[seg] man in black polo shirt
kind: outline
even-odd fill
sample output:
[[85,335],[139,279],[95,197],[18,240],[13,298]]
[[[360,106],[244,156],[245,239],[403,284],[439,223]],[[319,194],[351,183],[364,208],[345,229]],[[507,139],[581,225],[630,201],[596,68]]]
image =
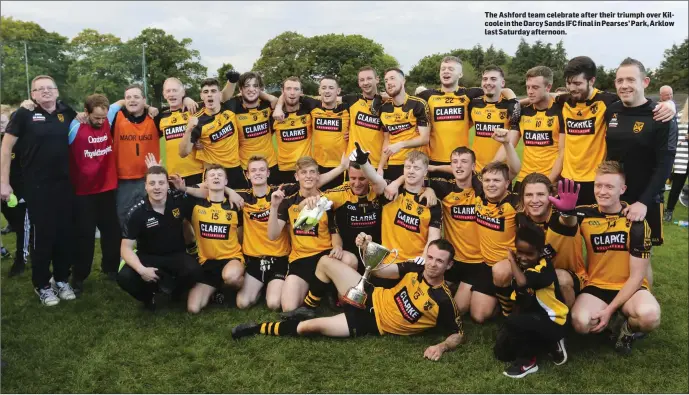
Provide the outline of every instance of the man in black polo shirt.
[[[663,212],[661,194],[666,180],[670,175],[675,156],[678,129],[676,121],[662,122],[653,120],[653,110],[657,103],[645,98],[645,90],[650,80],[642,63],[635,59],[627,58],[620,65],[616,72],[615,84],[620,101],[612,104],[606,109],[605,116],[607,127],[606,141],[607,147],[607,160],[614,160],[621,164],[626,175],[626,188],[620,198],[629,204],[623,212],[629,221],[647,221],[651,231],[651,242],[655,247],[663,244],[662,216]],[[652,272],[649,265],[647,280],[652,286]]]
[[[58,304],[60,299],[69,300],[76,298],[68,282],[70,271],[70,250],[72,234],[71,223],[73,190],[69,178],[69,148],[68,141],[69,125],[76,116],[76,112],[68,106],[57,100],[59,93],[53,77],[42,75],[32,79],[32,99],[38,104],[33,111],[22,108],[18,109],[8,126],[2,145],[0,160],[0,197],[7,202],[13,191],[9,183],[11,158],[13,147],[19,142],[21,152],[25,186],[25,198],[30,214],[31,226],[34,231],[34,244],[32,254],[32,281],[36,292],[44,305],[51,306]],[[51,287],[51,260],[53,265],[55,288]]]
[[[200,266],[193,257],[185,253],[185,247],[183,231],[184,213],[184,194],[169,189],[167,170],[160,166],[153,166],[148,169],[145,180],[146,197],[130,209],[124,229],[120,252],[126,264],[118,273],[117,281],[121,288],[143,303],[146,308],[151,310],[155,308],[154,294],[158,292],[179,296],[202,278],[203,272]],[[133,251],[136,243],[137,251]]]

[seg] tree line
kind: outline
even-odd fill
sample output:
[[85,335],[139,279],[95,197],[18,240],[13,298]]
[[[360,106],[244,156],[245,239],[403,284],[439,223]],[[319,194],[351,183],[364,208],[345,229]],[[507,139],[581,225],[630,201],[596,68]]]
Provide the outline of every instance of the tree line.
[[[30,78],[40,74],[49,74],[56,79],[62,100],[79,107],[87,95],[96,92],[111,98],[121,97],[126,84],[146,82],[148,101],[157,107],[163,102],[162,85],[166,77],[175,76],[184,83],[190,96],[198,97],[200,81],[208,76],[218,76],[222,80],[226,71],[234,66],[225,63],[213,73],[200,63],[200,52],[194,49],[190,38],[177,39],[160,28],[148,28],[127,42],[111,34],[102,34],[92,29],[85,29],[71,39],[54,32],[48,32],[36,23],[18,20],[3,16],[0,24],[1,58],[1,101],[5,104],[18,104],[27,97],[25,61],[26,51]],[[331,75],[339,77],[343,93],[358,92],[357,71],[368,64],[380,72],[387,68],[399,66],[399,62],[374,40],[360,35],[329,34],[307,37],[289,30],[269,40],[264,46],[252,69],[262,74],[269,92],[280,92],[280,81],[294,74],[302,79],[305,93],[315,95],[320,77]],[[506,84],[519,95],[525,94],[524,75],[528,69],[537,65],[545,65],[553,69],[555,75],[554,86],[565,86],[562,74],[568,58],[562,41],[554,44],[537,41],[530,45],[523,38],[513,56],[491,46],[485,49],[481,45],[425,56],[408,73],[407,88],[410,93],[419,85],[437,88],[439,60],[448,55],[458,56],[463,62],[463,77],[460,83],[465,86],[480,86],[481,70],[491,64],[502,67],[506,75]],[[664,84],[672,85],[677,92],[687,92],[689,88],[689,49],[686,37],[683,42],[665,50],[664,60],[658,68],[650,71],[652,90]],[[605,69],[602,65],[598,67],[597,88],[614,91],[614,69]]]

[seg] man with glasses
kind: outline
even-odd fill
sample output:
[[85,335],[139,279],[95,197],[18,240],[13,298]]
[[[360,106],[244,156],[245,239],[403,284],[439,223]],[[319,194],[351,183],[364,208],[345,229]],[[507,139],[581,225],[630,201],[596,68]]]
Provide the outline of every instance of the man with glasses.
[[[22,157],[22,168],[25,184],[25,198],[31,217],[31,226],[34,231],[34,247],[32,253],[32,280],[35,290],[44,306],[52,306],[58,304],[60,299],[69,300],[75,299],[75,295],[68,281],[70,270],[70,248],[73,244],[71,224],[73,189],[70,183],[69,168],[69,150],[68,137],[70,124],[77,114],[72,108],[57,100],[59,93],[53,77],[41,75],[34,78],[31,84],[32,90],[31,96],[37,105],[33,111],[22,108],[18,109],[8,126],[2,144],[0,159],[0,197],[7,202],[13,191],[9,184],[11,155],[14,147],[18,142]],[[51,275],[54,276],[55,284],[51,287]],[[49,268],[53,262],[53,274]]]

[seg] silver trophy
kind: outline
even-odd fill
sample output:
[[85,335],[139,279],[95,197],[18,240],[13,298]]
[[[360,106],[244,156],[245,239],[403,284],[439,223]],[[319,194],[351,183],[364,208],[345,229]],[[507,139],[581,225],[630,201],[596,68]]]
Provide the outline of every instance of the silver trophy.
[[394,263],[398,256],[398,251],[395,249],[390,250],[379,244],[372,242],[368,242],[363,250],[359,246],[359,254],[365,267],[365,271],[357,285],[349,289],[342,299],[347,303],[359,308],[365,308],[365,304],[368,296],[365,290],[365,285],[373,271],[380,269],[383,262],[391,253],[394,253],[394,257],[391,262],[384,264],[386,266]]

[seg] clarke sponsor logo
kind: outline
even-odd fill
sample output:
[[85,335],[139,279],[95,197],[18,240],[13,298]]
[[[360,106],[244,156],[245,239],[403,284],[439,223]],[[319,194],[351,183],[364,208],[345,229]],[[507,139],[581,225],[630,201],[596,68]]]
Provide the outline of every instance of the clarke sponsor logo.
[[394,125],[389,125],[386,127],[388,132],[392,135],[397,135],[407,130],[409,130],[413,128],[412,124],[407,122],[407,123],[398,124]]
[[412,324],[417,322],[421,318],[422,314],[411,301],[406,287],[403,287],[394,297],[395,302],[403,318]]
[[377,225],[377,216],[375,212],[370,214],[364,215],[350,215],[350,226],[359,228],[362,227],[369,227]]
[[307,139],[307,130],[304,126],[303,128],[289,129],[280,131],[280,137],[283,142],[293,142],[302,141]]
[[552,146],[554,143],[551,131],[533,131],[525,130],[524,133],[524,144],[527,146]]
[[212,239],[217,239],[228,240],[229,236],[229,231],[230,225],[218,224],[214,224],[200,221],[199,225],[200,233],[203,238]]
[[505,218],[494,218],[489,216],[483,215],[480,212],[476,212],[476,222],[480,225],[486,228],[500,232],[504,231],[505,223]]
[[243,131],[245,138],[254,138],[258,137],[263,136],[269,133],[269,126],[267,121],[253,125],[248,125],[243,127]]
[[628,234],[625,232],[622,231],[618,232],[612,232],[595,235],[591,235],[591,244],[595,253],[603,253],[607,251],[627,251],[627,240]]
[[231,122],[225,126],[220,130],[213,133],[209,136],[212,143],[214,143],[228,137],[232,136],[234,133],[234,127],[232,122]]
[[451,213],[452,219],[456,220],[465,221],[475,221],[476,217],[475,212],[475,205],[458,205],[451,207]]
[[269,214],[270,216],[270,210],[264,210],[266,211],[262,211],[249,214],[249,218],[252,220],[260,222],[268,222]]
[[171,126],[164,129],[164,133],[166,140],[171,140],[181,138],[183,137],[185,132],[186,126],[184,125],[179,125],[177,126]]
[[475,124],[475,131],[476,137],[484,137],[491,138],[495,129],[504,127],[504,123],[477,122]]
[[463,106],[454,106],[450,107],[443,107],[435,108],[434,113],[434,121],[447,121],[464,120],[464,111],[465,111]]
[[380,126],[380,118],[364,113],[359,112],[357,115],[355,122],[356,125],[367,128],[375,130],[379,130]]
[[406,213],[400,209],[398,209],[395,220],[395,225],[399,226],[405,229],[416,233],[420,233],[420,217],[416,216]]
[[595,132],[595,118],[591,118],[584,120],[567,120],[566,125],[566,130],[567,134],[574,135],[593,135]]
[[342,119],[338,118],[315,118],[314,127],[315,130],[323,131],[338,132],[342,131]]

